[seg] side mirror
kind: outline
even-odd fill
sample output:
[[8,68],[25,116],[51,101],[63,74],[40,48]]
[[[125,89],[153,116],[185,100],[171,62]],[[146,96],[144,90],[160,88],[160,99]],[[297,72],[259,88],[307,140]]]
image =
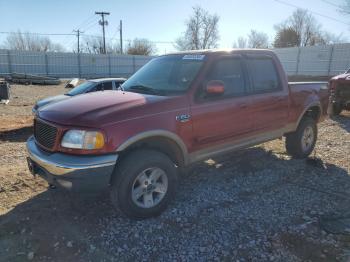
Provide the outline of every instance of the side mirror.
[[223,81],[219,80],[212,80],[208,82],[206,86],[206,93],[209,95],[219,95],[223,94],[225,90],[225,86]]

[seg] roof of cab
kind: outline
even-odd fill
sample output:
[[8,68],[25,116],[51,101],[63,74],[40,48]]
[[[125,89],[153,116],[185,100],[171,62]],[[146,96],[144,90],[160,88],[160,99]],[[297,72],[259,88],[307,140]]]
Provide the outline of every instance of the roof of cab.
[[171,55],[190,54],[206,54],[225,53],[241,52],[254,53],[275,53],[271,50],[267,49],[260,49],[248,48],[244,49],[236,48],[233,48],[229,49],[209,49],[195,50],[191,50],[175,52],[166,54],[167,55]]
[[99,83],[99,82],[114,81],[125,81],[128,79],[124,78],[98,78],[96,79],[89,79],[88,81]]

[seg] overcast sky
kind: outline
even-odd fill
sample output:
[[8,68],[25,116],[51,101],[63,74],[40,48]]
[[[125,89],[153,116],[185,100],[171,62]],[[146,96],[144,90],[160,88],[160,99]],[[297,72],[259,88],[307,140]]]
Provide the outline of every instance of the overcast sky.
[[[185,29],[184,23],[192,11],[192,6],[199,5],[211,13],[219,14],[220,47],[225,48],[232,47],[232,43],[240,36],[244,36],[252,29],[266,32],[272,41],[275,32],[273,26],[287,18],[296,8],[277,2],[280,1],[302,7],[311,11],[331,17],[342,22],[335,21],[325,17],[315,15],[316,19],[323,25],[323,29],[331,32],[336,35],[342,34],[346,39],[350,39],[350,18],[339,13],[336,6],[342,4],[343,0],[227,0],[217,0],[213,1],[201,0],[174,0],[170,1],[166,0],[85,0],[55,0],[0,0],[0,31],[26,31],[42,33],[71,33],[80,26],[86,34],[101,35],[101,28],[97,22],[99,17],[94,15],[94,11],[107,11],[111,13],[107,18],[109,24],[106,30],[109,41],[117,41],[119,37],[118,28],[120,19],[123,19],[123,27],[124,39],[145,38],[153,41],[170,42],[174,41]],[[50,39],[62,43],[65,47],[71,49],[75,44],[76,38],[72,36],[57,36]],[[172,51],[173,47],[171,43],[157,44],[160,53]],[[0,44],[4,38],[4,34],[0,34]]]

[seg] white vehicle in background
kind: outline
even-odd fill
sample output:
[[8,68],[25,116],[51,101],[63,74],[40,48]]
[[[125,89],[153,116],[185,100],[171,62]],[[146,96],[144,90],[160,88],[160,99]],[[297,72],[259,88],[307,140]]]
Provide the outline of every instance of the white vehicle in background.
[[37,110],[41,107],[49,104],[67,99],[71,98],[70,97],[86,93],[99,91],[110,90],[118,90],[121,84],[125,82],[127,78],[100,78],[98,79],[94,79],[88,80],[79,85],[78,85],[65,94],[50,97],[37,101],[33,108],[32,107],[32,112],[35,114]]

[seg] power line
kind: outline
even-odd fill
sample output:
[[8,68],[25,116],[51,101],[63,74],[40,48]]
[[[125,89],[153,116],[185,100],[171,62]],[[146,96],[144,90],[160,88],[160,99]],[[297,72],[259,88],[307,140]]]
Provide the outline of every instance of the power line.
[[97,25],[98,25],[98,21],[94,20],[92,21],[91,21],[83,27],[79,28],[82,30],[85,30],[86,31]]
[[65,36],[74,35],[76,34],[70,33],[40,33],[24,32],[18,32],[12,31],[14,32],[7,32],[1,31],[0,34],[14,34],[12,33],[18,34],[16,33],[23,34],[40,35],[57,36]]
[[[91,20],[94,20],[94,14],[93,14],[91,15],[77,26],[76,28],[79,30],[81,30],[82,27],[85,27],[91,24],[91,22],[95,22]],[[68,36],[64,38],[63,42],[65,42],[69,41],[69,45],[73,43],[69,37],[70,36]],[[74,33],[74,30],[73,31]]]
[[[92,21],[93,23],[90,22],[83,27],[79,28],[80,31],[84,30],[84,32],[85,32],[89,30],[95,26],[98,25],[96,21]],[[74,39],[70,38],[70,40],[68,40],[68,45],[74,44]],[[79,35],[83,35],[82,33]],[[75,33],[74,35],[76,35]]]
[[[350,24],[332,17],[313,11],[307,9],[307,11],[316,15],[319,16],[332,20],[336,22],[338,22],[349,26]],[[281,0],[274,0],[274,1],[284,5],[289,6],[295,8],[306,9],[299,6],[297,6]]]
[[343,8],[341,6],[326,0],[321,0],[324,2],[328,4],[338,8]]
[[[26,32],[20,32],[20,34],[40,35],[45,36],[60,36],[77,37],[77,34],[75,30],[72,31],[76,33],[46,33]],[[151,43],[158,44],[172,44],[176,43],[172,41],[165,41],[157,40],[151,41],[153,40],[147,40]],[[80,31],[79,35],[80,39],[83,36],[100,38],[102,36],[94,34],[89,34],[83,33],[80,28],[79,31]],[[69,46],[74,44],[74,38],[70,38],[70,40],[68,41],[64,41],[66,46]],[[120,41],[120,38],[112,37],[104,37],[112,41]],[[133,41],[134,40],[128,39],[122,39],[123,43],[129,43]],[[17,32],[10,32],[0,31],[0,34],[6,34],[19,33]],[[98,25],[97,22],[94,26]],[[117,30],[117,32],[114,36],[119,32]],[[86,31],[87,30],[83,31],[86,32]],[[141,39],[143,38],[138,38]]]
[[93,14],[91,15],[80,24],[76,27],[79,29],[80,29],[87,24],[91,23],[92,20],[95,20],[95,15]]

